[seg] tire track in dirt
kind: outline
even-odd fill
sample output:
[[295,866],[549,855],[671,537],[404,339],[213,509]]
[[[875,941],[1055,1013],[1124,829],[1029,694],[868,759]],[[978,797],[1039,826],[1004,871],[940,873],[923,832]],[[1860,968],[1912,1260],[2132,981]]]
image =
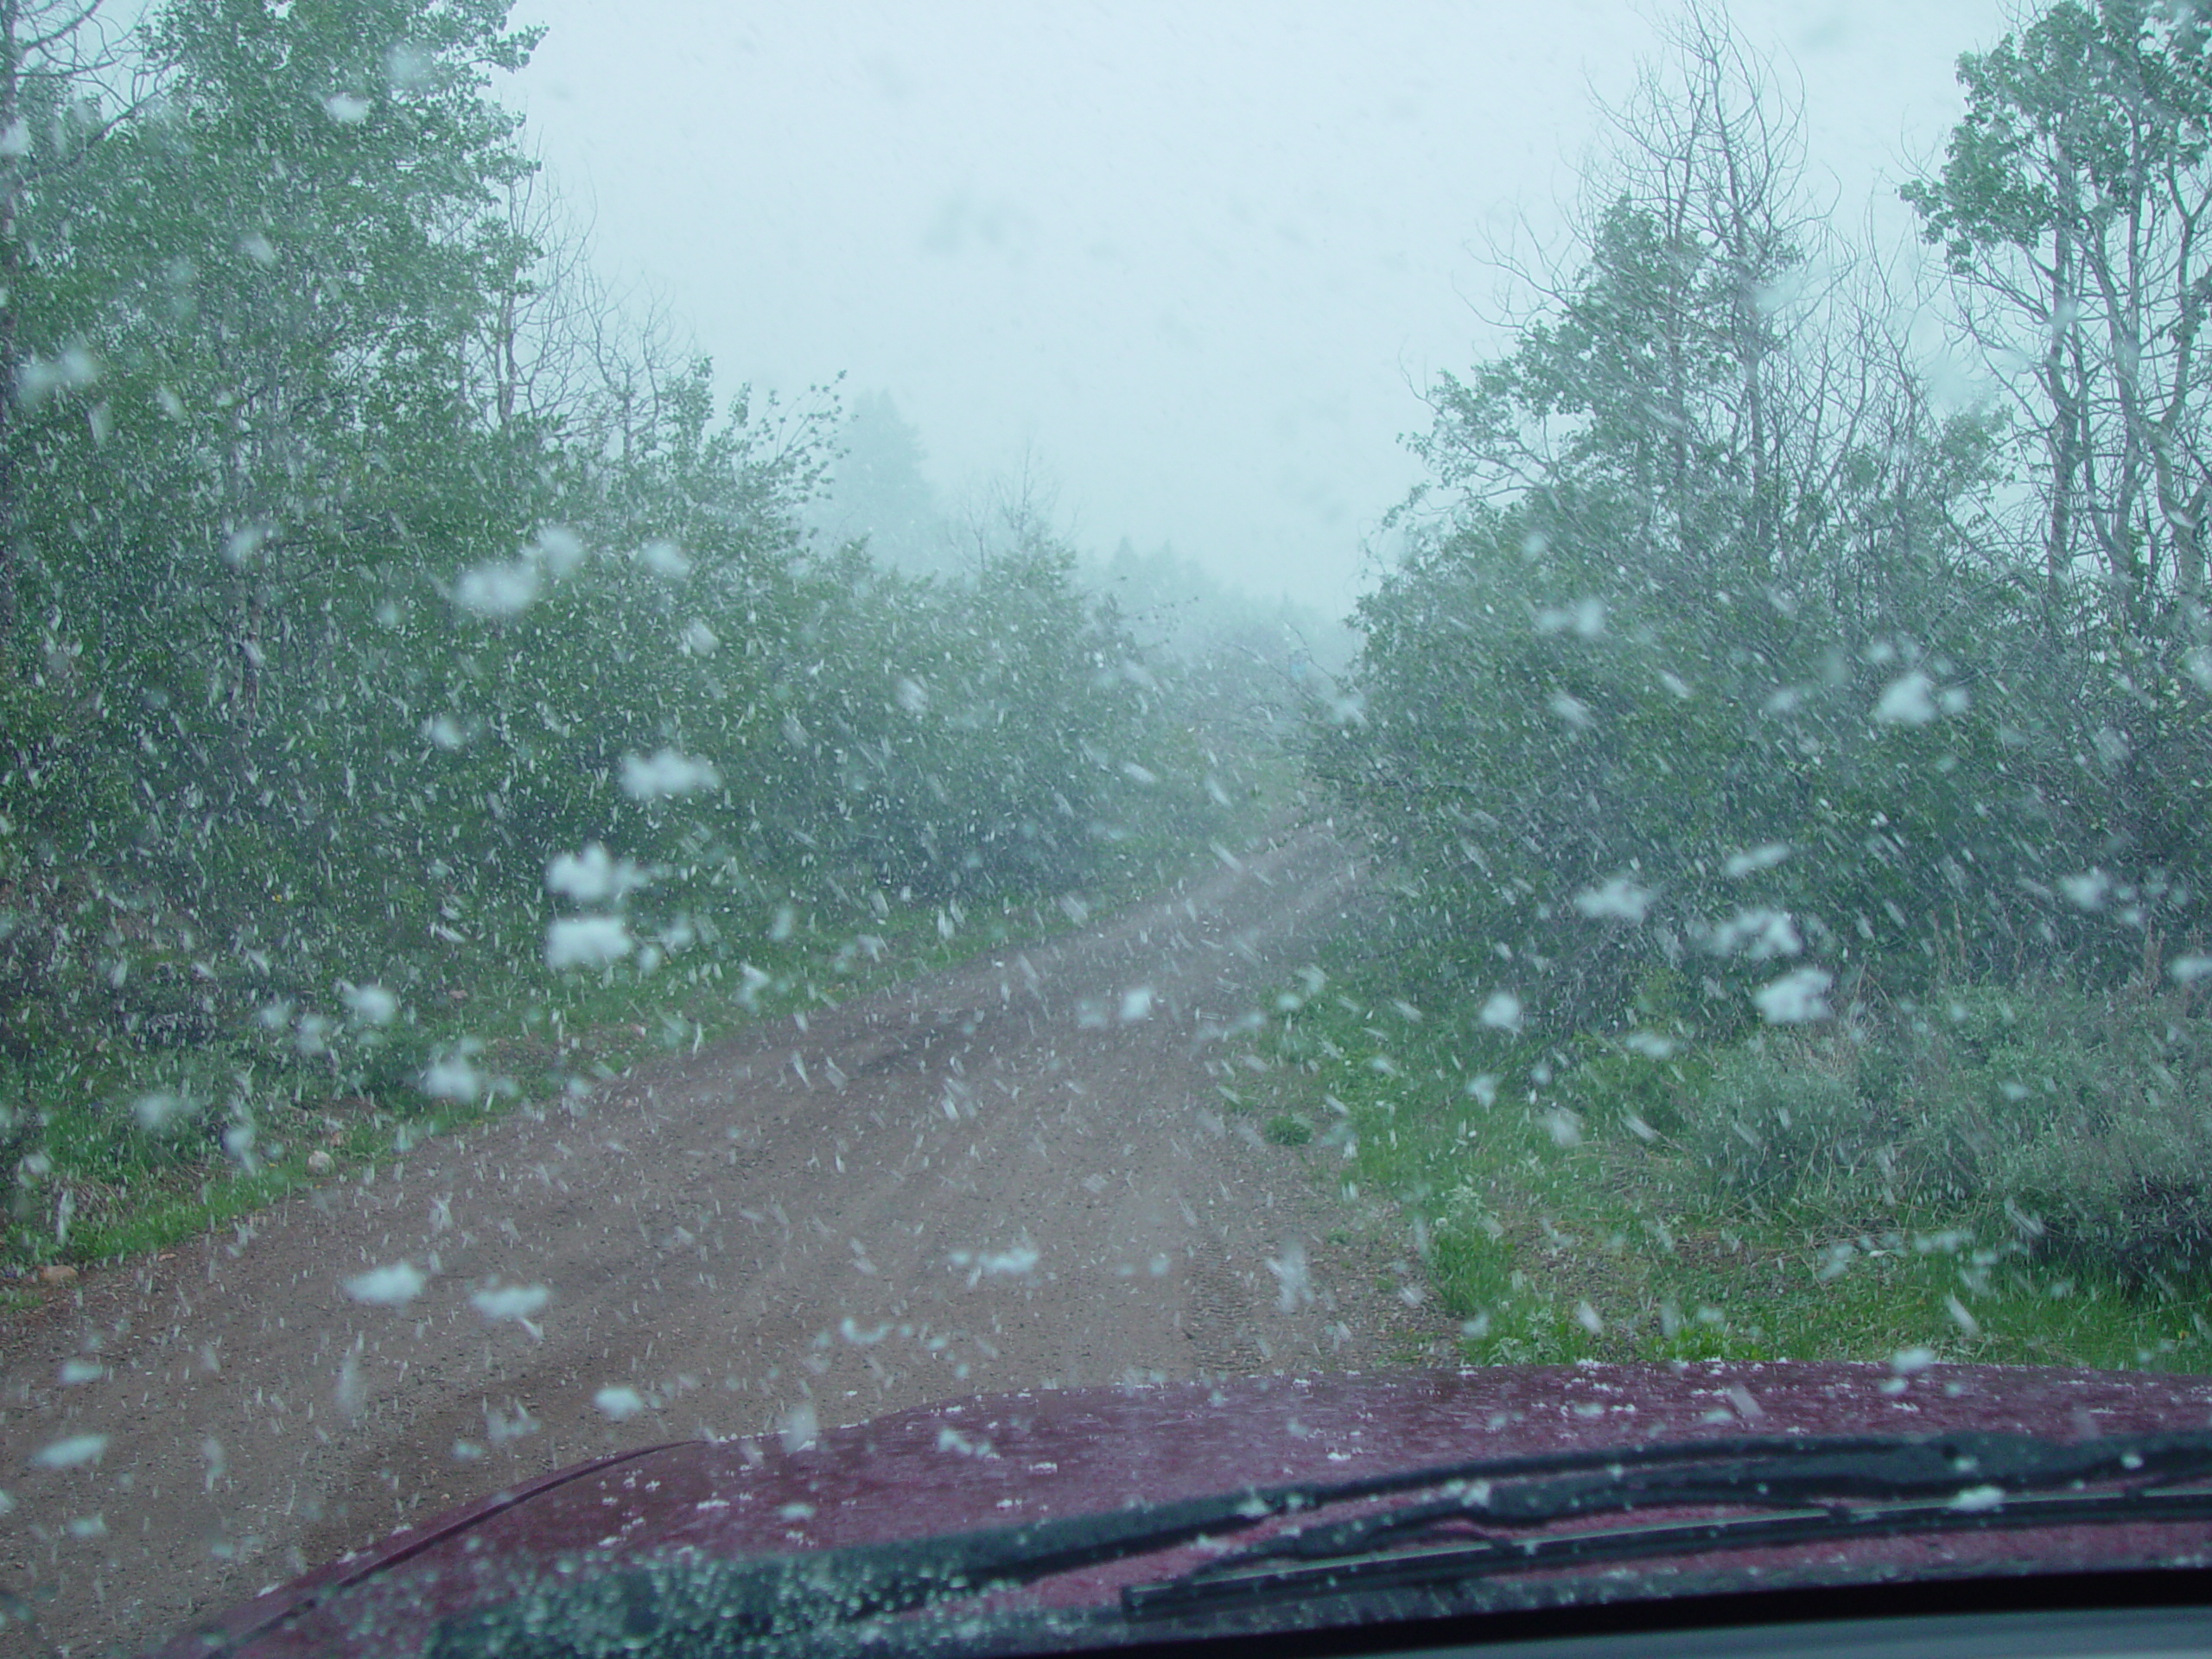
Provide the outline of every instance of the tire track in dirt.
[[[1074,937],[993,956],[804,1018],[766,1023],[695,1056],[642,1067],[575,1111],[537,1108],[416,1148],[402,1164],[327,1185],[192,1248],[88,1278],[73,1299],[14,1321],[0,1341],[0,1477],[14,1497],[0,1584],[29,1598],[48,1638],[79,1652],[158,1637],[187,1618],[504,1482],[607,1451],[698,1434],[785,1435],[973,1392],[1377,1363],[1411,1318],[1363,1261],[1325,1243],[1330,1208],[1290,1154],[1221,1112],[1215,1073],[1234,1022],[1274,994],[1363,893],[1355,861],[1325,833],[1308,830]],[[431,1275],[405,1306],[360,1306],[340,1292],[346,1276],[405,1259]],[[543,1284],[550,1295],[539,1314],[487,1323],[472,1293]],[[60,1471],[29,1466],[41,1447],[86,1433],[109,1436],[101,1461]]]

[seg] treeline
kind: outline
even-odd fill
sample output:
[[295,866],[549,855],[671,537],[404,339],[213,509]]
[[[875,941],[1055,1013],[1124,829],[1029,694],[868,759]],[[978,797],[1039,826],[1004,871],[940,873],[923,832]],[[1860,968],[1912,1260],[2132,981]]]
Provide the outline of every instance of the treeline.
[[[1923,292],[1874,251],[1851,245],[1808,192],[1799,116],[1717,9],[1693,5],[1674,24],[1669,60],[1618,111],[1567,257],[1521,276],[1529,302],[1509,351],[1430,388],[1434,422],[1415,444],[1430,481],[1399,513],[1408,551],[1359,609],[1367,639],[1345,703],[1311,746],[1317,774],[1398,855],[1409,968],[1476,1009],[1539,1080],[1593,1052],[1666,1058],[1676,1128],[1732,1189],[1762,1194],[1834,1180],[1844,1212],[1988,1196],[2032,1146],[2034,1205],[2091,1230],[2132,1204],[2155,1241],[2198,1258],[2212,1245],[2212,1127],[2190,987],[2212,970],[2212,689],[2203,539],[2212,497],[2212,368],[2201,338],[2212,276],[2199,232],[2212,196],[2212,37],[2192,9],[2069,0],[1959,66],[1968,106],[1940,169],[1905,188],[1939,276]],[[1953,370],[1979,397],[1939,398],[1915,315],[1944,317]],[[1752,1053],[1712,1082],[1712,1047],[1749,1040]]]
[[[53,1116],[39,1084],[64,1057],[194,1052],[245,1071],[271,1052],[327,1063],[346,1033],[406,1020],[488,976],[673,972],[718,941],[732,958],[820,912],[822,931],[857,935],[897,905],[945,914],[1012,894],[1049,898],[1097,880],[1132,846],[1206,830],[1227,791],[1113,611],[1078,585],[1073,550],[1018,501],[989,523],[963,577],[918,580],[805,536],[800,513],[834,461],[835,404],[718,397],[710,368],[626,319],[597,286],[488,80],[524,62],[536,36],[506,28],[505,0],[172,0],[112,45],[70,3],[0,9],[0,340],[11,384],[0,404],[0,1074],[12,1150],[36,1146]],[[223,1084],[195,1105],[213,1128],[242,1111]]]

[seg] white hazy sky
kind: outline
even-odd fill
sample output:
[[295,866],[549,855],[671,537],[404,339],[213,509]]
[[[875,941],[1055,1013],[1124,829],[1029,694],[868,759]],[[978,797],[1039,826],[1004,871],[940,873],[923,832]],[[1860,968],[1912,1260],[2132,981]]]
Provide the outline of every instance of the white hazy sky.
[[[953,498],[1034,451],[1085,544],[1169,543],[1240,585],[1341,611],[1360,582],[1362,539],[1418,474],[1396,440],[1426,419],[1414,388],[1433,372],[1472,362],[1487,337],[1472,308],[1496,289],[1483,251],[1521,217],[1548,228],[1599,127],[1591,97],[1623,98],[1656,45],[1656,8],[1595,0],[1360,0],[1360,3],[1174,3],[664,0],[518,0],[513,21],[548,25],[534,64],[500,93],[526,113],[557,179],[588,212],[601,264],[658,289],[724,377],[791,393],[845,371],[849,388],[888,390],[924,436],[933,480]],[[1733,15],[1753,45],[1781,54],[1804,82],[1811,159],[1847,213],[1904,229],[1891,186],[1913,157],[1936,156],[1960,109],[1952,68],[1959,51],[1993,43],[2006,25],[2003,0],[1739,0]]]

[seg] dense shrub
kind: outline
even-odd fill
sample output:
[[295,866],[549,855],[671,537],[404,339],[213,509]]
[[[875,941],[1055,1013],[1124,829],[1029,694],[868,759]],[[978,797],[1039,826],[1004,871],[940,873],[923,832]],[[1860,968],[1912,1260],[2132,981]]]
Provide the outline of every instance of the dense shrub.
[[1684,1124],[1695,1154],[1724,1187],[1764,1199],[1789,1199],[1808,1187],[1850,1189],[1860,1184],[1883,1141],[1881,1116],[1854,1088],[1852,1078],[1823,1068],[1810,1053],[1794,1065],[1763,1048],[1731,1052],[1696,1093]]
[[2044,1255],[2131,1280],[2212,1268],[2212,1021],[2174,995],[2132,991],[2088,994],[2044,986],[1962,991],[1817,1041],[1768,1038],[1727,1052],[1682,1103],[1683,1137],[1719,1188],[1728,1194],[1815,1203],[1856,1224],[1880,1216],[1973,1221]]

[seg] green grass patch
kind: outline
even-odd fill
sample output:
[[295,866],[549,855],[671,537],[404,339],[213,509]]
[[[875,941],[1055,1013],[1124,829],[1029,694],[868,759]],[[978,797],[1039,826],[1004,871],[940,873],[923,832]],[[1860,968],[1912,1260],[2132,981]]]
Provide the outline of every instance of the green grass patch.
[[[1364,1225],[1417,1252],[1470,1360],[1489,1363],[1711,1357],[1952,1360],[2212,1370],[2203,1279],[2185,1253],[2146,1273],[2063,1235],[2055,1200],[2031,1214],[2028,1182],[2003,1173],[2043,1166],[2006,1150],[2050,1145],[2063,1128],[1992,1141],[1987,1113],[2019,1106],[2044,1080],[2085,1079],[2084,1052],[2103,1061],[2102,1092],[2077,1093],[2079,1165],[2109,1171],[2105,1199],[2126,1191],[2126,1108],[2183,1100],[2204,1107],[2184,1081],[2196,1040],[2176,1008],[2093,1016],[2077,1004],[2006,1022],[1975,1013],[1911,1032],[1921,1048],[1846,1068],[1837,1056],[1847,1036],[1697,1046],[1658,1020],[1618,1035],[1550,1042],[1522,1029],[1484,993],[1437,996],[1450,976],[1430,971],[1425,1006],[1403,997],[1391,963],[1373,958],[1341,980],[1312,970],[1284,988],[1255,1047],[1279,1069],[1271,1109],[1320,1121],[1315,1168]],[[1907,1103],[1894,1122],[1939,1122],[1982,1155],[1980,1185],[1960,1183],[1957,1152],[1911,1158],[1863,1134],[1871,1089]],[[2023,1047],[2044,1067],[2024,1084]],[[1952,1173],[1907,1180],[1907,1168]]]
[[[763,1019],[787,1018],[1000,949],[1043,944],[1180,882],[1205,880],[1217,867],[1211,850],[1156,834],[1118,842],[1083,893],[957,905],[891,903],[856,918],[770,917],[766,937],[705,945],[642,974],[629,964],[592,975],[484,964],[465,982],[441,976],[383,1027],[353,1028],[334,1021],[304,1045],[297,1011],[265,1027],[224,1031],[190,1050],[145,1050],[97,1027],[29,1063],[0,1062],[0,1166],[11,1173],[1,1261],[20,1269],[50,1262],[127,1258],[241,1220],[296,1189],[401,1156],[420,1141],[515,1110],[584,1105],[592,1091],[649,1057],[690,1051]],[[1265,794],[1239,803],[1239,839],[1264,833],[1281,803]],[[425,1077],[443,1067],[445,1098],[425,1090]]]

